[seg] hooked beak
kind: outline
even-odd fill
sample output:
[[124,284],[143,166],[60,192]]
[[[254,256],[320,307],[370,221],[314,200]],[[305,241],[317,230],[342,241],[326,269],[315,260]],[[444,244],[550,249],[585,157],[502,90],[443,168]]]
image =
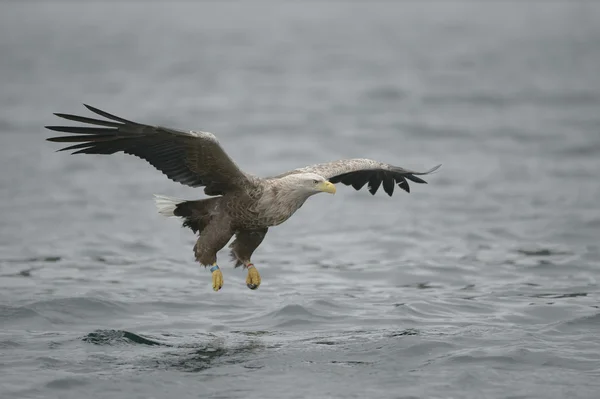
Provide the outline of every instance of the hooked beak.
[[332,194],[335,194],[336,192],[336,188],[334,184],[328,181],[323,181],[318,184],[317,187],[320,191]]

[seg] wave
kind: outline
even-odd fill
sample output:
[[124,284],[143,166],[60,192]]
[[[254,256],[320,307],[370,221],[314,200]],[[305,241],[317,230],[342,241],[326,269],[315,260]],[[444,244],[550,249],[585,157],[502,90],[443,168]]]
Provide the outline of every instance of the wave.
[[135,345],[164,346],[169,347],[171,345],[154,340],[128,331],[120,330],[97,330],[86,335],[82,339],[84,342],[96,345],[107,345],[111,346],[116,345],[123,345],[130,344]]

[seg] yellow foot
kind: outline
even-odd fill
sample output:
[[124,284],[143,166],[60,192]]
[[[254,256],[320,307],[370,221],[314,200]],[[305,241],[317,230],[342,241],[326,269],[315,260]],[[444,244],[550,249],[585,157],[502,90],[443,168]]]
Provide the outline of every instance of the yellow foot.
[[212,276],[212,286],[214,291],[218,291],[222,288],[223,284],[223,276],[221,271],[217,265],[216,264],[209,270],[211,270]]
[[248,288],[249,288],[253,290],[257,289],[259,287],[261,283],[261,279],[259,274],[257,270],[252,263],[247,265],[248,273],[246,281]]

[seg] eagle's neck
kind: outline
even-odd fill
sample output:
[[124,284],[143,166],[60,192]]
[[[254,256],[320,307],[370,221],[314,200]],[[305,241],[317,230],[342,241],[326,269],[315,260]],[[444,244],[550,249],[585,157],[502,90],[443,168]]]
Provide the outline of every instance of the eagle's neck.
[[266,187],[258,204],[260,213],[269,221],[269,225],[277,225],[282,223],[294,214],[313,193],[304,191],[292,185],[285,184],[285,182],[276,182],[284,184],[272,184]]

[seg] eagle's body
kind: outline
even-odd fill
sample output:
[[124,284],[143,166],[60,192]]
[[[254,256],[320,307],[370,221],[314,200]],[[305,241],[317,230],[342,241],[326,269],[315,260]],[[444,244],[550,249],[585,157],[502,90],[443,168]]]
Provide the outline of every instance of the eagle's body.
[[370,192],[374,195],[382,184],[386,193],[391,196],[396,184],[409,193],[408,180],[418,183],[426,183],[416,176],[430,173],[440,166],[425,172],[416,172],[368,159],[353,159],[313,165],[268,178],[261,178],[242,172],[221,147],[213,134],[205,132],[184,131],[141,124],[123,119],[86,105],[88,109],[108,119],[103,120],[64,114],[55,115],[70,120],[95,125],[95,127],[57,126],[47,126],[51,130],[80,134],[73,136],[52,137],[50,141],[80,143],[61,149],[65,150],[78,149],[73,153],[110,154],[122,151],[146,160],[173,180],[192,187],[204,187],[204,192],[211,198],[189,201],[156,196],[156,203],[161,215],[183,217],[183,224],[199,234],[194,250],[197,261],[205,266],[213,265],[213,287],[216,291],[222,287],[222,274],[216,265],[217,253],[235,236],[230,248],[237,267],[243,265],[248,268],[247,285],[254,290],[260,283],[260,277],[250,258],[265,236],[269,228],[283,223],[295,213],[309,197],[320,192],[336,193],[334,182],[350,185],[359,190],[367,183]]

